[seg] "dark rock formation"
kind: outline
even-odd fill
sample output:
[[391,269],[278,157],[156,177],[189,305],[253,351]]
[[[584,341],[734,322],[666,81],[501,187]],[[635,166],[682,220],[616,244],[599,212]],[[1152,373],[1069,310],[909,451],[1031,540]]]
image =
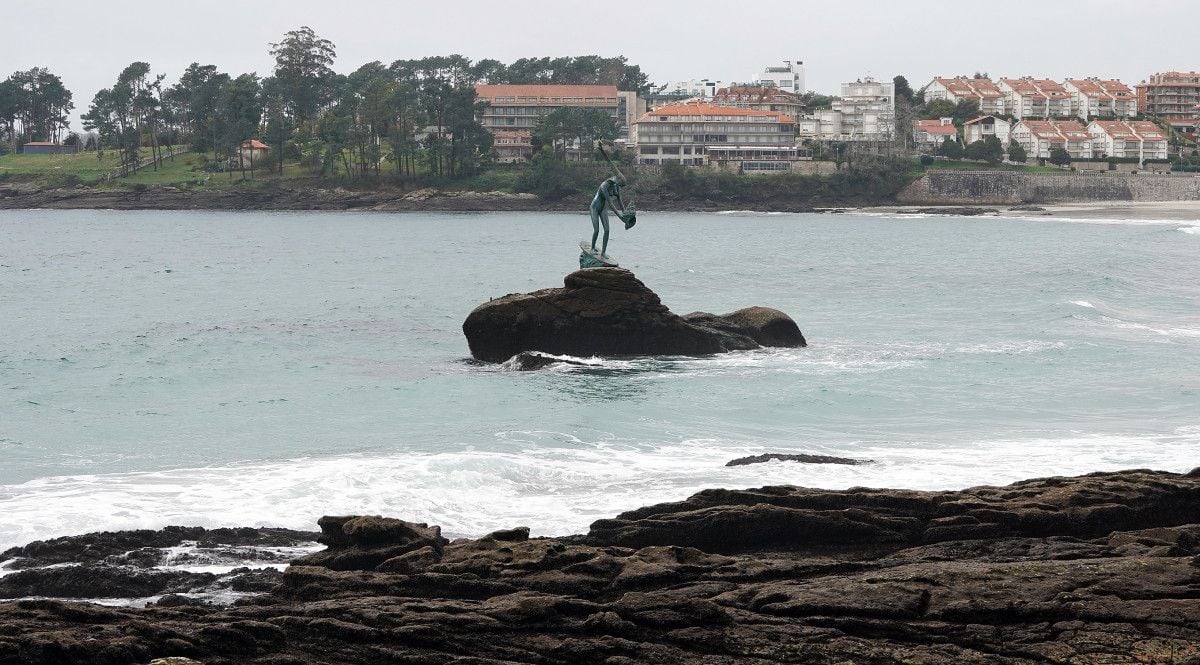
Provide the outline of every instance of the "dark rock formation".
[[873,461],[822,455],[804,454],[793,454],[767,453],[758,455],[739,458],[727,462],[725,466],[741,466],[772,461],[774,460],[813,464],[831,464],[854,465],[871,463]]
[[[946,492],[887,490],[826,491],[787,487],[702,492],[685,501],[644,508],[596,523],[585,537],[531,538],[523,527],[445,543],[435,528],[382,518],[326,518],[321,525],[329,548],[324,559],[345,569],[294,564],[271,593],[228,607],[196,606],[172,597],[164,606],[135,611],[48,600],[0,603],[0,665],[146,663],[155,658],[186,657],[209,665],[353,663],[523,663],[619,665],[632,663],[898,665],[902,663],[1000,665],[1134,663],[1195,664],[1200,654],[1200,474],[1127,471]],[[406,552],[381,561],[394,548]]]
[[911,213],[956,216],[967,216],[996,215],[999,211],[995,208],[970,207],[966,206],[940,206],[936,207],[930,207],[918,208],[910,211]]
[[151,558],[147,565],[158,565],[158,548],[179,546],[182,542],[195,541],[199,547],[226,546],[292,546],[315,541],[317,533],[277,528],[229,528],[207,529],[200,527],[171,526],[158,531],[138,530],[114,532],[100,532],[33,542],[21,547],[12,548],[0,554],[0,563],[8,562],[11,567],[37,567],[69,562],[82,563],[103,561],[113,556],[124,559],[119,563],[130,564],[140,556],[134,550],[145,550],[141,554]]
[[513,294],[484,303],[471,312],[462,326],[474,359],[501,363],[522,352],[535,351],[566,356],[702,355],[770,346],[798,347],[806,343],[795,322],[782,312],[764,307],[752,307],[722,316],[698,312],[681,317],[670,312],[657,295],[627,270],[619,268],[591,268],[566,275],[564,288],[550,288],[527,294]]

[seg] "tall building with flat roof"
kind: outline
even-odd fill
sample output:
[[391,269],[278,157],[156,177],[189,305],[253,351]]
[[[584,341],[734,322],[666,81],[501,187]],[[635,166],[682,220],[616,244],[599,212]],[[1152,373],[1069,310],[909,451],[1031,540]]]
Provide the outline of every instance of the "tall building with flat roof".
[[767,66],[750,82],[754,85],[776,87],[800,95],[805,94],[805,75],[803,62],[799,60],[784,60],[782,66]]
[[1155,73],[1145,81],[1137,85],[1138,107],[1141,113],[1159,117],[1181,130],[1194,135],[1197,127],[1196,107],[1200,102],[1200,72],[1183,72],[1171,71]]
[[842,83],[841,96],[833,100],[829,110],[819,110],[799,121],[800,136],[825,140],[870,141],[885,141],[895,138],[895,87],[892,81],[876,81],[869,76],[852,82]]
[[621,110],[629,101],[621,98],[615,85],[495,84],[481,84],[476,86],[478,100],[488,102],[480,117],[481,125],[493,134],[493,146],[498,161],[507,163],[526,161],[533,157],[532,132],[540,119],[555,109],[566,107],[601,109],[609,115],[620,130],[625,126],[626,116]]

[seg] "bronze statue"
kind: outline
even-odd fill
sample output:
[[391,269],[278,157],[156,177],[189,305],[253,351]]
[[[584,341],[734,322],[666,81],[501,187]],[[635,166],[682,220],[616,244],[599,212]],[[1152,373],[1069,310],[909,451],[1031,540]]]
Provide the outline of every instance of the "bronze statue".
[[[590,245],[585,242],[581,243],[580,268],[618,265],[606,253],[610,231],[608,215],[610,210],[624,222],[626,230],[632,228],[636,223],[636,214],[632,202],[627,205],[621,197],[621,188],[627,184],[625,177],[612,161],[604,149],[603,144],[598,142],[597,147],[615,173],[602,182],[592,200],[589,211],[593,229],[593,234]],[[597,252],[596,243],[602,225],[603,235],[601,249]]]

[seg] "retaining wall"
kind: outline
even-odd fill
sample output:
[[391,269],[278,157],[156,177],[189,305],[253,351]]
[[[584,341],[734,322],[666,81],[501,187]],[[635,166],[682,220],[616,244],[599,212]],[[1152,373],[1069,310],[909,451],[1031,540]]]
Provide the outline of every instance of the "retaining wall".
[[998,171],[970,171],[930,170],[921,178],[899,193],[897,198],[901,203],[917,205],[1010,205],[1026,203],[1047,203],[1101,201],[1161,201],[1200,200],[1200,177],[1186,175],[1102,173],[1029,173]]

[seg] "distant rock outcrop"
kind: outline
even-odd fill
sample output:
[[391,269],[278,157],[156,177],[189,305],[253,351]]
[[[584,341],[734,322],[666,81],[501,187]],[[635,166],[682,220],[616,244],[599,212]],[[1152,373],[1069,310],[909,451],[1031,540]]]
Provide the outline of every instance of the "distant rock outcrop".
[[810,464],[829,464],[852,465],[869,464],[873,460],[865,460],[832,456],[808,454],[795,454],[768,453],[738,458],[728,461],[725,466],[740,466],[773,461],[785,461]]
[[482,361],[503,362],[522,352],[537,351],[553,354],[579,356],[700,355],[768,346],[798,347],[807,345],[796,323],[781,311],[764,307],[750,307],[723,316],[700,312],[680,316],[670,312],[657,295],[627,270],[619,268],[591,268],[567,274],[564,288],[550,288],[526,294],[513,294],[484,303],[471,312],[462,326],[473,356]]

